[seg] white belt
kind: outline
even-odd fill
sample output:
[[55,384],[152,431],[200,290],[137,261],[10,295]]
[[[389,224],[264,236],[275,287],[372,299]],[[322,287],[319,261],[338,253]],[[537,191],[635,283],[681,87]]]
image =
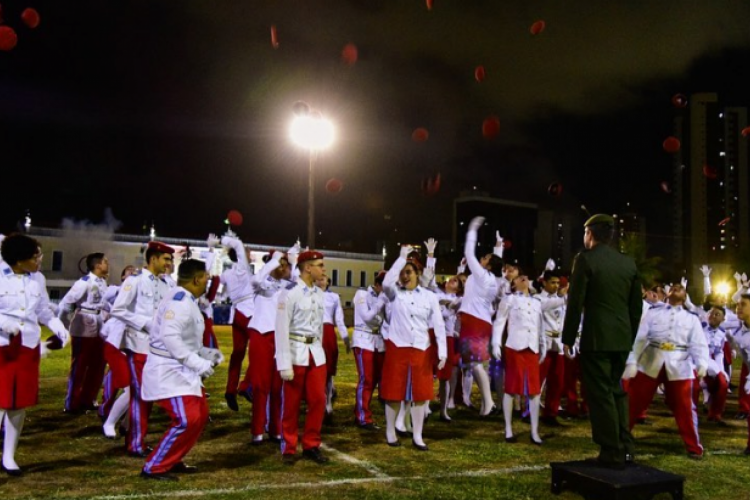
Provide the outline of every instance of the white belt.
[[149,349],[151,353],[159,356],[171,359],[175,359],[173,357],[167,350],[155,347],[153,345],[149,345]]
[[316,336],[307,336],[300,334],[290,332],[289,334],[290,340],[306,344],[312,344],[319,338]]
[[649,342],[649,346],[657,348],[661,350],[668,351],[688,351],[688,346],[682,345],[677,345],[673,343],[669,342],[657,342],[651,341],[653,342]]
[[86,308],[80,307],[78,309],[79,312],[83,312],[83,313],[96,315],[100,313],[100,310]]
[[558,338],[560,337],[561,333],[556,331],[545,331],[545,335],[548,337],[553,338]]
[[362,333],[365,333],[373,335],[380,335],[380,330],[379,328],[372,330],[371,328],[370,330],[358,327],[354,327],[354,331],[358,331]]
[[253,298],[253,294],[249,294],[239,298],[235,301],[233,301],[233,305],[237,305],[248,299],[249,299]]

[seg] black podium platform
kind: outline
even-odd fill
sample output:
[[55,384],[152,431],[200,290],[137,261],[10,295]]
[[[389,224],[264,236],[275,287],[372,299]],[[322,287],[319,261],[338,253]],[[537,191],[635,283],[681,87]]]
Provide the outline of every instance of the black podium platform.
[[586,499],[625,500],[650,499],[655,495],[661,493],[670,493],[673,500],[683,500],[683,492],[684,476],[677,475],[642,465],[630,465],[622,470],[614,470],[600,467],[596,463],[587,461],[573,461],[569,462],[554,462],[550,464],[552,471],[551,492],[558,495],[564,490],[577,492]]

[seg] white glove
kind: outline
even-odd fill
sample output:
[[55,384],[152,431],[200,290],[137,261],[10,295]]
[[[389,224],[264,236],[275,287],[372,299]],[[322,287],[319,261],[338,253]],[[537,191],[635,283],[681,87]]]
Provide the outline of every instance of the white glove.
[[495,246],[498,247],[502,247],[504,239],[503,238],[500,234],[499,231],[496,231],[496,242]]
[[476,233],[481,227],[484,224],[485,218],[481,216],[480,216],[473,218],[469,224],[468,229],[468,231]]
[[[735,280],[738,284],[742,282],[742,276],[737,272],[735,272],[733,276]],[[739,289],[739,284],[738,287]]]
[[220,242],[219,238],[213,233],[210,233],[207,238],[207,239],[206,243],[208,248],[215,248]]
[[202,358],[198,353],[192,352],[182,363],[188,368],[203,378],[206,378],[214,374],[213,364],[210,360]]
[[687,289],[688,281],[686,277],[683,277],[680,282],[683,288],[686,289]]
[[13,319],[9,319],[3,323],[2,327],[2,331],[8,335],[8,336],[20,333],[22,328],[21,323]]
[[702,365],[698,367],[696,371],[698,379],[702,379],[706,376],[707,372],[707,367]]
[[212,362],[214,367],[224,362],[224,357],[220,350],[213,348],[201,347],[199,351],[199,356],[203,358]]
[[699,268],[703,274],[704,277],[709,277],[711,273],[712,269],[707,266],[705,264]]
[[668,284],[666,284],[663,286],[665,295],[668,295],[671,288],[672,287]]
[[442,370],[445,366],[447,361],[446,358],[440,358],[437,366],[438,370]]
[[433,238],[429,238],[428,240],[424,242],[426,249],[427,247],[428,255],[434,255],[434,252],[437,245],[437,241]]
[[551,258],[550,257],[546,263],[545,270],[552,271],[553,271],[556,269],[557,265],[555,261]]
[[297,241],[293,246],[288,249],[287,254],[299,254],[301,249],[301,246],[299,241]]
[[749,376],[744,386],[744,390],[746,394],[750,394],[750,378]]
[[458,274],[462,274],[465,272],[467,263],[466,260],[465,256],[464,258],[462,258],[461,262],[458,267],[457,272]]
[[627,380],[631,379],[637,375],[638,369],[636,364],[635,363],[631,363],[626,365],[625,369],[622,376],[622,379]]
[[292,381],[294,377],[294,372],[291,368],[290,370],[282,370],[279,372],[281,377],[283,381]]
[[41,343],[40,341],[40,358],[43,359],[47,357],[51,351],[47,345],[46,341],[42,341]]
[[278,262],[284,256],[283,252],[281,252],[277,250],[278,251],[274,251],[271,257],[272,260],[274,260]]
[[[224,236],[232,238],[237,238],[237,234],[230,228],[228,228],[224,235]],[[224,244],[223,241],[223,237],[222,240],[222,245]]]
[[501,360],[502,356],[502,349],[500,344],[492,344],[492,357],[497,360]]
[[401,247],[400,254],[400,258],[407,259],[409,254],[413,251],[413,247],[410,245],[405,245]]
[[221,245],[225,247],[231,247],[237,243],[237,239],[234,235],[230,235],[231,231],[228,231],[221,239]]

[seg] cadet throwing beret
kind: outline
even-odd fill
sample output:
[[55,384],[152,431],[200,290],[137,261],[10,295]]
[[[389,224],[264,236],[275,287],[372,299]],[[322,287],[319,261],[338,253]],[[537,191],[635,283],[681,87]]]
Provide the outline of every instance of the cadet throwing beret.
[[614,226],[614,219],[612,216],[605,214],[596,214],[592,216],[585,222],[584,227],[588,227],[595,224],[605,224],[609,226]]
[[298,265],[306,261],[324,259],[324,255],[321,252],[309,250],[301,253],[298,258]]

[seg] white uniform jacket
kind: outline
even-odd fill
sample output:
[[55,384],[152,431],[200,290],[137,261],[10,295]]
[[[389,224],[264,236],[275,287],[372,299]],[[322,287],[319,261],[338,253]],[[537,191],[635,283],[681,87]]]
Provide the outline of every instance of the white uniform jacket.
[[232,264],[231,268],[223,272],[221,276],[221,281],[225,287],[225,293],[230,299],[232,303],[232,311],[230,320],[233,319],[234,311],[237,310],[250,319],[254,314],[255,291],[253,285],[255,278],[252,268],[248,261],[244,246],[240,240],[236,238],[229,238],[225,237],[225,243],[236,252],[238,261]]
[[371,286],[366,290],[358,290],[354,297],[354,325],[352,347],[366,350],[374,352],[385,352],[385,347],[381,329],[385,313],[384,304],[378,297],[378,296]]
[[456,296],[455,294],[439,291],[437,294],[438,301],[440,306],[445,326],[446,337],[451,337],[458,336],[457,321],[458,308],[460,308],[461,302],[461,297]]
[[[58,316],[64,324],[69,325],[70,335],[74,337],[95,337],[99,336],[103,321],[103,312],[110,307],[104,298],[108,288],[106,279],[98,277],[92,272],[76,281],[60,302]],[[69,314],[74,313],[73,317],[69,321]]]
[[505,346],[516,351],[528,349],[543,356],[546,355],[547,342],[543,330],[542,303],[538,298],[518,292],[505,296],[501,301],[493,324],[492,345],[501,345],[503,333],[507,324],[508,335]]
[[339,295],[329,291],[324,291],[324,298],[325,302],[324,309],[324,323],[335,324],[339,335],[343,339],[348,338],[348,331],[344,321],[343,309]]
[[464,252],[468,266],[472,274],[467,278],[464,294],[459,312],[469,314],[490,324],[492,323],[492,315],[495,301],[500,289],[498,279],[491,273],[482,267],[475,255],[477,237],[476,232],[469,231],[467,234]]
[[309,286],[299,278],[295,287],[280,293],[278,302],[275,329],[276,362],[278,371],[291,370],[293,365],[300,366],[309,366],[312,355],[316,366],[322,366],[327,362],[322,345],[324,306],[324,292],[315,285]]
[[698,316],[681,306],[665,305],[649,309],[645,319],[640,324],[633,348],[628,358],[627,364],[637,363],[639,371],[653,378],[657,378],[662,368],[665,368],[668,380],[689,380],[694,378],[693,370],[700,367],[707,368],[709,355],[705,336]]
[[728,334],[730,340],[736,349],[746,365],[750,366],[750,327],[741,322],[740,327],[732,331],[732,335]]
[[399,257],[385,276],[383,283],[383,292],[391,303],[391,316],[389,325],[388,340],[392,342],[399,347],[411,347],[421,350],[425,350],[432,344],[428,329],[431,319],[438,348],[438,359],[447,359],[447,349],[444,323],[437,297],[432,293],[419,286],[412,290],[407,290],[398,284],[398,279],[401,271],[406,264],[406,259]]
[[542,307],[544,336],[546,340],[548,353],[553,352],[563,354],[563,349],[561,339],[561,335],[564,321],[566,306],[566,298],[542,290],[537,296],[541,302]]
[[269,275],[271,272],[280,266],[279,260],[271,259],[263,266],[256,279],[252,281],[252,283],[255,294],[254,312],[247,328],[253,329],[262,334],[266,334],[275,330],[277,311],[279,296],[283,290],[293,288],[296,284],[284,279],[278,280]]
[[707,372],[709,376],[717,376],[720,372],[727,376],[724,370],[724,353],[723,348],[727,338],[724,328],[720,327],[714,328],[706,324],[703,329],[705,334],[709,352],[708,367]]
[[145,401],[155,401],[180,396],[202,396],[202,380],[198,373],[189,367],[201,349],[204,326],[204,320],[194,296],[182,287],[177,287],[169,291],[158,307],[154,322],[153,330],[149,336],[149,355],[143,370],[143,380],[140,397]]
[[[40,284],[39,277],[28,274],[15,274],[7,263],[0,261],[0,346],[7,346],[10,342],[10,334],[4,329],[9,328],[11,324],[19,324],[22,345],[29,348],[34,348],[39,345],[41,336],[39,322],[55,329],[64,330],[62,323],[55,316],[49,306],[49,302],[46,290]],[[38,272],[33,274],[41,276]]]
[[119,320],[126,325],[123,348],[130,350],[135,353],[149,354],[149,333],[146,329],[148,324],[152,322],[154,314],[160,302],[168,294],[170,289],[167,283],[162,279],[153,275],[148,269],[143,269],[139,275],[128,277],[121,287],[111,311],[111,316]]

